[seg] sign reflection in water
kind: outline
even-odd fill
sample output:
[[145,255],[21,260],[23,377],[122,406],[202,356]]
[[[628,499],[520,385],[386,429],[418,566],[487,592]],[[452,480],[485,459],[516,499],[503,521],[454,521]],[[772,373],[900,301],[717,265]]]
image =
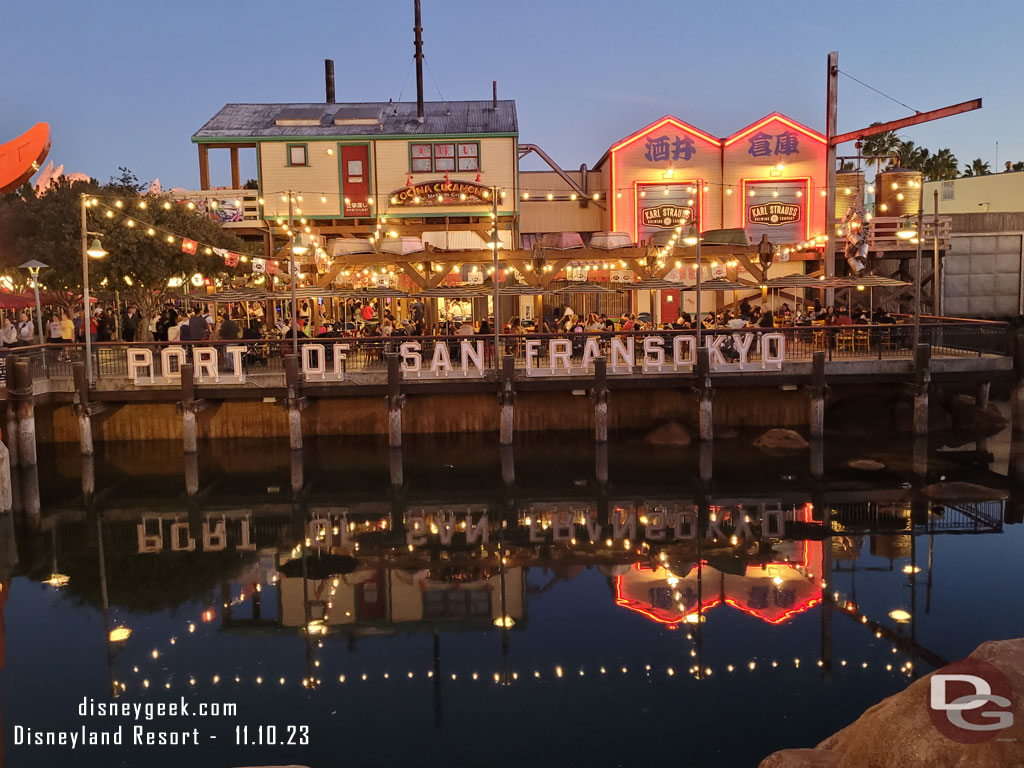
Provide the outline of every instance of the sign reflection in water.
[[[179,694],[237,699],[262,712],[298,712],[312,725],[312,751],[299,762],[325,760],[332,709],[358,728],[384,736],[361,702],[406,703],[390,720],[413,732],[434,729],[443,736],[431,759],[449,759],[466,738],[496,739],[493,716],[527,708],[539,717],[554,717],[554,695],[567,727],[584,727],[615,701],[622,722],[659,732],[677,719],[678,687],[744,675],[744,692],[773,696],[770,724],[748,747],[736,747],[734,762],[754,762],[782,743],[824,737],[912,676],[952,657],[938,634],[917,629],[931,594],[930,519],[954,523],[952,510],[920,510],[914,488],[898,488],[909,472],[890,472],[852,486],[835,466],[815,480],[802,476],[801,459],[746,455],[740,444],[726,448],[730,468],[716,473],[713,485],[679,471],[697,456],[670,456],[630,443],[610,457],[611,479],[600,481],[561,447],[523,450],[501,476],[486,450],[456,446],[406,454],[406,484],[389,493],[384,453],[362,447],[309,455],[289,464],[248,448],[224,450],[186,468],[188,494],[181,494],[180,457],[149,455],[146,467],[168,466],[166,475],[125,480],[119,472],[140,462],[120,454],[116,482],[99,482],[86,510],[76,506],[68,482],[51,476],[39,515],[21,514],[16,569],[40,582],[56,572],[68,576],[51,610],[70,626],[83,605],[106,616],[106,627],[131,629],[128,639],[108,643],[107,660],[85,652],[88,626],[63,640],[57,657],[23,649],[2,675],[5,687],[16,683],[20,669],[107,669],[109,689],[130,701]],[[971,508],[970,524],[998,534],[1003,506],[999,503]],[[716,687],[701,690],[708,711],[721,713],[732,695]],[[83,694],[71,675],[49,688],[57,701]],[[510,699],[487,698],[478,722],[474,702],[497,684],[508,687]],[[808,705],[829,713],[819,725],[795,723]],[[553,738],[542,741],[547,754],[559,755],[567,746]],[[792,702],[778,694],[779,686],[802,691]],[[422,722],[424,685],[433,717]],[[302,475],[289,496],[289,467]],[[640,695],[651,704],[641,710],[626,705]],[[26,630],[19,620],[6,627],[16,638]],[[242,476],[220,471],[221,466],[248,467]],[[349,753],[354,758],[374,753],[364,744]],[[833,676],[834,687],[819,686],[821,674]],[[416,750],[393,746],[405,759]],[[907,621],[889,618],[898,608]]]

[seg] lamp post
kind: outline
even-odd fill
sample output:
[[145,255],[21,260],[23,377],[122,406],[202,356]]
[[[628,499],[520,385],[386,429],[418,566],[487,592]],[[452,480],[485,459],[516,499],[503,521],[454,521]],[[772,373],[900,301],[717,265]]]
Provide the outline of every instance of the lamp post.
[[493,279],[494,295],[493,299],[494,307],[493,317],[494,321],[494,351],[495,369],[500,370],[501,363],[500,340],[501,327],[500,322],[500,297],[498,252],[499,246],[498,219],[498,198],[500,191],[496,185],[492,190],[493,237],[492,241],[493,255]]
[[693,220],[688,233],[684,240],[685,245],[695,246],[696,276],[696,346],[699,351],[701,345],[702,323],[701,278],[700,219],[700,189],[703,182],[698,181],[695,199]]
[[38,283],[38,278],[40,270],[49,266],[42,262],[34,259],[19,265],[19,268],[23,268],[28,270],[32,279],[33,285],[36,309],[36,321],[38,324],[38,333],[40,346],[45,344]]
[[304,255],[308,250],[304,237],[297,237],[293,227],[293,205],[294,193],[288,190],[289,224],[289,230],[291,238],[289,261],[291,304],[291,322],[290,320],[293,351],[294,355],[298,356],[298,325],[297,282],[295,257]]
[[91,319],[89,289],[89,281],[88,258],[101,258],[107,255],[98,237],[94,238],[90,245],[88,238],[90,234],[96,235],[100,234],[87,231],[87,210],[89,205],[87,197],[84,193],[80,201],[83,286],[83,333],[85,341],[86,357],[86,379],[90,384],[92,380],[92,352],[90,328],[91,324]]
[[913,349],[916,349],[920,339],[920,302],[921,280],[922,236],[923,201],[919,200],[919,206],[917,216],[917,229],[911,223],[909,217],[905,219],[903,223],[896,232],[897,237],[904,240],[913,239],[916,244],[915,285],[914,308]]

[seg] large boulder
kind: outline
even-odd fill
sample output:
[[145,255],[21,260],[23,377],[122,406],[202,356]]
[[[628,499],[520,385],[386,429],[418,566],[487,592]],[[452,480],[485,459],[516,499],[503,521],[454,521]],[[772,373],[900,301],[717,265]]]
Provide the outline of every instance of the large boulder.
[[688,446],[692,439],[689,430],[683,425],[677,422],[667,422],[651,430],[644,438],[644,442],[649,445],[680,447]]
[[889,430],[891,424],[890,401],[882,396],[854,396],[839,400],[829,405],[825,417],[825,426],[827,430],[840,433],[845,436],[871,434]]
[[[929,397],[928,422],[928,431],[932,433],[950,431],[953,427],[953,417],[937,397]],[[901,398],[894,403],[892,410],[892,421],[896,432],[907,434],[913,432],[913,402],[909,399]]]
[[804,450],[809,446],[808,442],[797,432],[788,429],[774,428],[764,433],[754,442],[754,446],[765,451],[779,451],[783,452]]
[[980,433],[986,435],[993,435],[999,432],[1007,426],[1008,422],[995,405],[991,403],[984,409],[978,407],[973,397],[961,394],[950,399],[948,405],[953,421],[953,425],[955,429],[973,433]]
[[1005,676],[1014,695],[1014,723],[982,743],[966,744],[951,739],[939,732],[933,723],[927,704],[932,673],[917,680],[905,689],[869,709],[853,723],[820,743],[815,749],[790,749],[774,753],[761,762],[760,768],[930,768],[938,766],[954,768],[1000,768],[1024,764],[1024,699],[1019,692],[1024,691],[1024,638],[984,643],[969,656],[996,666]]

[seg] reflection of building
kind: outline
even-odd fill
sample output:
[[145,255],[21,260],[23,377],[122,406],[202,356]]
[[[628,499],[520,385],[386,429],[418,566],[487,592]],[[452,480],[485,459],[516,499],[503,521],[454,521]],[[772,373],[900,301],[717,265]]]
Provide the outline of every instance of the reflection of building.
[[749,566],[739,563],[725,571],[704,561],[693,564],[685,574],[674,573],[672,566],[637,563],[615,578],[615,603],[674,629],[680,624],[698,621],[698,616],[723,603],[772,624],[780,624],[822,602],[822,543],[812,541],[784,542],[777,549],[782,549],[784,560]]
[[[306,594],[309,607],[308,621],[322,620],[328,627],[428,623],[432,625],[450,623],[490,626],[504,615],[518,622],[525,617],[525,569],[515,567],[507,569],[504,576],[505,594],[501,595],[502,579],[497,568],[455,567],[440,567],[416,571],[365,567],[348,574],[341,574],[329,579],[307,580]],[[279,584],[283,626],[304,626],[307,621],[306,609],[302,603],[303,581],[302,577],[282,577]]]

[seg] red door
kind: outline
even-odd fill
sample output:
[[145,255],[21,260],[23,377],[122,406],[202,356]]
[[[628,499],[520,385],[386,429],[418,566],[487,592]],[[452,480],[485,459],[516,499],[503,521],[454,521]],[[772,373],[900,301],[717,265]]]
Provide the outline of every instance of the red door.
[[368,159],[368,147],[364,145],[344,145],[340,146],[340,173],[343,204],[343,216],[348,217],[370,217],[370,206],[368,201],[370,196],[370,171]]
[[665,323],[672,323],[677,319],[681,311],[680,300],[680,292],[675,290],[661,290],[660,322]]

